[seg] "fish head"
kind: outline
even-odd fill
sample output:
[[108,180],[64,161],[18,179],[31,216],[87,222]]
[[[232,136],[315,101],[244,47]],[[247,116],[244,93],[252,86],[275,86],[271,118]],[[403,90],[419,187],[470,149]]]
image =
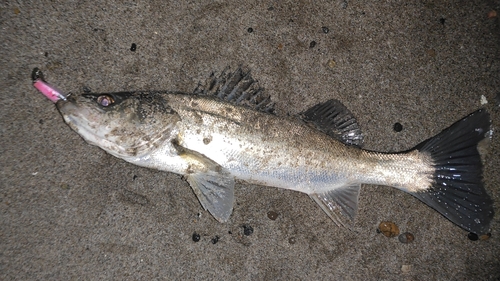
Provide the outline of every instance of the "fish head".
[[69,95],[66,99],[57,101],[56,105],[68,125],[89,143],[100,147],[112,155],[122,158],[133,157],[141,157],[157,147],[166,140],[175,138],[176,130],[176,125],[180,118],[176,112],[169,107],[166,98],[159,94],[135,92],[123,92],[119,93]]

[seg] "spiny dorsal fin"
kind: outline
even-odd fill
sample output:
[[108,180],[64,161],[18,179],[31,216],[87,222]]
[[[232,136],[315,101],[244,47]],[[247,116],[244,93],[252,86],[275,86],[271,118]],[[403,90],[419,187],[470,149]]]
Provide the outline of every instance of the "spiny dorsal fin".
[[363,136],[359,126],[354,116],[340,101],[332,99],[322,103],[320,103],[312,107],[302,114],[303,120],[311,123],[315,125],[317,129],[346,144],[352,145],[361,146],[363,141]]
[[199,83],[197,87],[194,91],[194,94],[203,95],[215,96],[225,101],[236,104],[248,106],[255,109],[269,113],[274,113],[274,105],[269,96],[265,94],[262,88],[258,84],[258,82],[251,77],[250,71],[245,71],[240,67],[232,73],[228,67],[219,74],[212,73],[208,79],[203,83]]

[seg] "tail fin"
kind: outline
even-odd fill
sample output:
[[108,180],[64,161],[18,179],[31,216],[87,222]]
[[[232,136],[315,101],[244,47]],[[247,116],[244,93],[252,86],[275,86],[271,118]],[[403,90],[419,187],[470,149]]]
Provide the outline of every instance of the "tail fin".
[[411,194],[439,212],[454,223],[471,232],[478,234],[486,234],[489,230],[490,223],[494,215],[493,202],[487,193],[482,182],[482,161],[477,147],[480,141],[490,135],[490,120],[489,115],[485,110],[481,109],[460,120],[434,137],[415,147],[421,152],[430,154],[433,160],[435,169],[432,186],[429,190]]

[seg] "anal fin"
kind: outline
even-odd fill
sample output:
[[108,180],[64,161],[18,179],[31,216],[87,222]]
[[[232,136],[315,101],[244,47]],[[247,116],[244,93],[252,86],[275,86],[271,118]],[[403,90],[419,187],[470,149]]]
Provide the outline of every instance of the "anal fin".
[[356,184],[346,185],[326,192],[310,194],[310,196],[327,214],[338,226],[346,227],[353,222],[357,212],[358,199],[361,185],[357,183]]

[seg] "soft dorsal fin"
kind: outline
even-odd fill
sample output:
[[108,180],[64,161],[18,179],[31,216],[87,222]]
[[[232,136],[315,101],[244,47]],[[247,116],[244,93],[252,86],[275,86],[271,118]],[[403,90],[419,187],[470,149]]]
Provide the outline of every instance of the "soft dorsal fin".
[[314,106],[309,109],[302,114],[303,120],[311,123],[315,125],[317,129],[325,133],[346,144],[352,145],[361,146],[363,141],[363,136],[359,126],[354,116],[340,101],[332,99]]
[[274,112],[274,104],[271,100],[269,95],[266,95],[261,87],[259,86],[257,81],[253,79],[249,71],[245,71],[240,67],[233,72],[232,73],[228,67],[219,74],[212,73],[208,79],[203,83],[199,83],[197,87],[194,91],[194,94],[203,95],[215,96],[225,101],[236,104],[248,106],[257,110],[272,113]]

